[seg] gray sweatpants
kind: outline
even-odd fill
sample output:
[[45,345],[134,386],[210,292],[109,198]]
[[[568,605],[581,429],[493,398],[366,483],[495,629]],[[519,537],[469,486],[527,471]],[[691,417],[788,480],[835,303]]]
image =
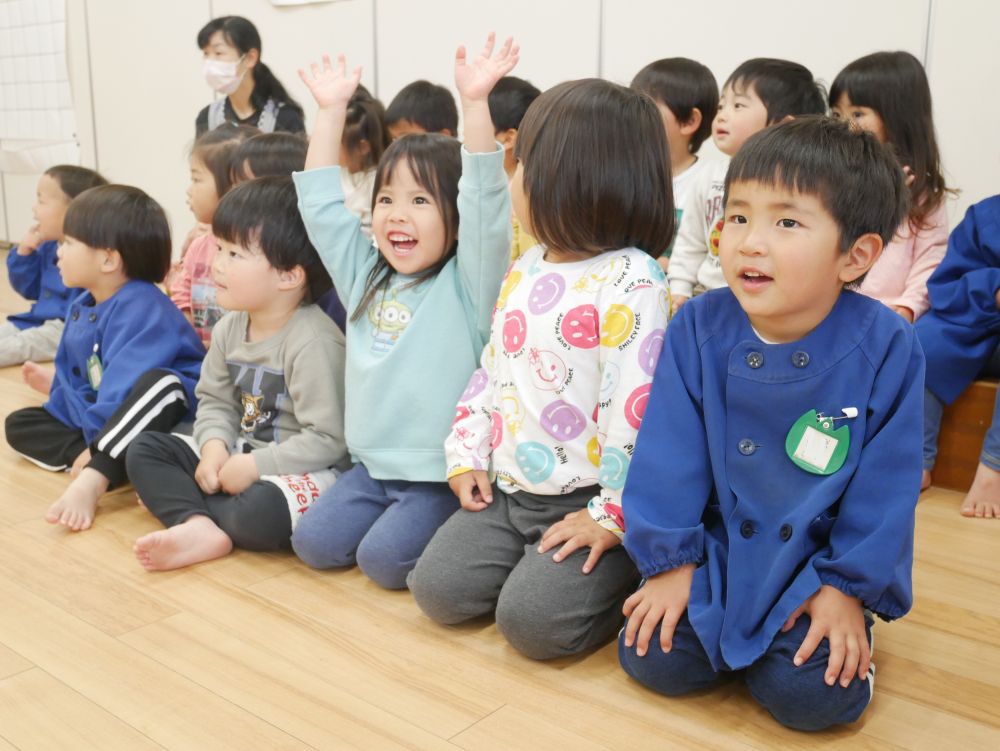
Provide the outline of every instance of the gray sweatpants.
[[64,321],[59,319],[49,319],[39,326],[21,330],[7,320],[0,325],[0,367],[21,364],[29,360],[37,362],[46,362],[54,359],[64,327]]
[[540,555],[536,549],[544,531],[571,511],[584,509],[597,488],[591,487],[563,496],[544,496],[521,492],[507,495],[493,485],[493,503],[481,512],[457,511],[439,528],[406,581],[422,611],[439,623],[454,624],[495,611],[498,631],[521,653],[538,660],[575,654],[606,642],[617,632],[623,620],[621,609],[625,598],[635,590],[639,578],[636,568],[621,545],[605,552],[590,574],[584,575],[581,570],[590,548],[580,549],[558,564],[551,559],[560,546]]

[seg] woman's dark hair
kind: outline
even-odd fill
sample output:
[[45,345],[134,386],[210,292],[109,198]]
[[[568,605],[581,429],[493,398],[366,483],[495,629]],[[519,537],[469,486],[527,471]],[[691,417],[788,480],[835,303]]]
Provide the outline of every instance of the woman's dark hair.
[[[462,170],[460,144],[455,138],[438,134],[408,134],[394,141],[385,152],[376,171],[372,196],[372,210],[375,211],[380,190],[391,182],[393,172],[402,161],[406,163],[418,184],[430,194],[439,210],[445,231],[445,254],[438,263],[420,273],[417,279],[406,286],[415,286],[433,278],[455,254],[457,248],[459,217],[457,205],[458,185]],[[360,319],[376,296],[387,288],[394,271],[382,253],[367,278],[365,293],[351,315],[351,321]]]
[[303,135],[283,132],[259,133],[245,140],[236,147],[232,157],[232,180],[234,184],[258,177],[287,176],[304,169],[308,143]]
[[402,120],[406,120],[422,128],[429,133],[439,133],[446,131],[453,136],[458,136],[458,112],[454,97],[447,88],[421,79],[406,85],[390,102],[385,114],[385,123],[390,126]]
[[159,284],[165,277],[171,262],[171,246],[170,231],[166,216],[160,205],[142,190],[131,186],[110,184],[91,188],[79,194],[69,205],[64,222],[64,234],[93,248],[115,250],[121,256],[125,277]]
[[875,232],[887,244],[906,215],[908,199],[904,175],[894,155],[871,134],[854,128],[844,121],[829,117],[806,116],[769,127],[751,136],[733,158],[726,176],[724,202],[728,200],[729,189],[735,183],[757,183],[817,197],[836,222],[839,231],[841,252],[847,252],[861,235]]
[[562,83],[543,93],[529,108],[520,127],[514,154],[523,164],[523,187],[530,213],[529,221],[535,238],[550,248],[589,254],[630,247],[638,248],[657,258],[667,249],[673,237],[675,218],[669,157],[662,118],[653,101],[646,95],[600,79],[585,79]]
[[689,123],[696,108],[701,114],[701,121],[697,130],[692,134],[689,144],[689,153],[696,154],[704,141],[711,135],[713,119],[718,108],[719,90],[715,77],[706,66],[688,58],[676,57],[654,61],[643,68],[631,82],[630,87],[645,94],[668,108],[680,124]]
[[907,52],[879,52],[854,60],[838,74],[830,90],[829,100],[831,107],[836,105],[844,93],[853,105],[874,109],[884,125],[888,142],[894,150],[899,161],[910,169],[913,179],[909,188],[911,199],[909,220],[916,228],[923,228],[927,216],[939,206],[948,190],[943,175],[933,122],[931,94],[925,71],[919,60]]
[[[226,42],[244,55],[254,48],[262,54],[262,42],[258,31],[252,22],[240,16],[223,16],[211,20],[197,34],[197,47],[203,51],[209,44],[212,36],[217,32],[221,31]],[[288,106],[302,113],[302,107],[289,95],[284,87],[262,60],[258,59],[256,66],[252,70],[254,87],[251,97],[251,102],[255,110],[261,110],[268,99],[273,99],[276,103]]]
[[69,199],[73,199],[81,193],[90,188],[109,184],[107,180],[97,172],[87,168],[71,165],[58,165],[50,168],[43,173],[58,183],[61,190]]
[[350,152],[360,152],[362,143],[367,143],[368,149],[365,155],[363,169],[369,169],[377,166],[390,142],[390,138],[385,120],[385,109],[381,102],[372,96],[365,87],[360,85],[350,100],[347,109],[342,141],[343,145]]
[[504,76],[496,82],[488,97],[488,104],[495,134],[514,129],[518,129],[526,111],[540,94],[540,90],[526,80],[512,76]]
[[273,269],[286,271],[301,265],[306,275],[305,303],[312,303],[332,287],[332,282],[315,248],[309,238],[297,205],[297,196],[291,175],[252,179],[237,185],[221,200],[213,218],[212,231],[216,238],[250,249],[259,249]]
[[798,117],[806,115],[825,115],[827,110],[825,90],[822,85],[814,80],[812,73],[803,65],[786,60],[769,58],[754,58],[744,62],[731,74],[724,85],[732,88],[734,92],[740,93],[752,88],[767,110],[768,124],[778,123],[788,117]]
[[233,176],[234,158],[240,146],[261,132],[252,126],[225,123],[212,130],[208,131],[196,140],[192,148],[191,157],[200,160],[212,175],[215,182],[216,191],[219,198],[223,197],[233,185]]

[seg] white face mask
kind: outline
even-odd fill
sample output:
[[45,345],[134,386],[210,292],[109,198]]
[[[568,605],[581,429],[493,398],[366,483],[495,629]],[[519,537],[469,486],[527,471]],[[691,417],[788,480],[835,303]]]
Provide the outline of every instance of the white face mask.
[[229,61],[213,59],[205,59],[203,65],[203,74],[209,86],[219,94],[228,95],[234,92],[240,85],[246,72],[238,72],[239,63],[243,58],[236,61]]

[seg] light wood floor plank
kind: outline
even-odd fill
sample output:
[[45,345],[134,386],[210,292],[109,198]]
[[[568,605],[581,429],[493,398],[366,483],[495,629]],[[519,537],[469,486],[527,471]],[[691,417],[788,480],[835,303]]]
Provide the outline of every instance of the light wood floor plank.
[[33,664],[5,646],[0,642],[0,680],[16,674],[23,672],[32,668]]
[[0,731],[15,746],[23,751],[61,751],[70,749],[74,751],[120,749],[143,751],[164,748],[43,671],[33,669],[0,682]]

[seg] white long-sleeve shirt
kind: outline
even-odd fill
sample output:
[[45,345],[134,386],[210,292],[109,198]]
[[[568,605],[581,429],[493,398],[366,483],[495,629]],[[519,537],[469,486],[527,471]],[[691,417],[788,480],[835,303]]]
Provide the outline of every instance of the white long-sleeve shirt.
[[728,158],[706,163],[700,170],[683,206],[679,229],[673,247],[668,274],[671,295],[691,297],[696,284],[700,284],[708,290],[726,286],[718,254],[719,240],[724,220],[723,200],[725,180],[729,165]]

